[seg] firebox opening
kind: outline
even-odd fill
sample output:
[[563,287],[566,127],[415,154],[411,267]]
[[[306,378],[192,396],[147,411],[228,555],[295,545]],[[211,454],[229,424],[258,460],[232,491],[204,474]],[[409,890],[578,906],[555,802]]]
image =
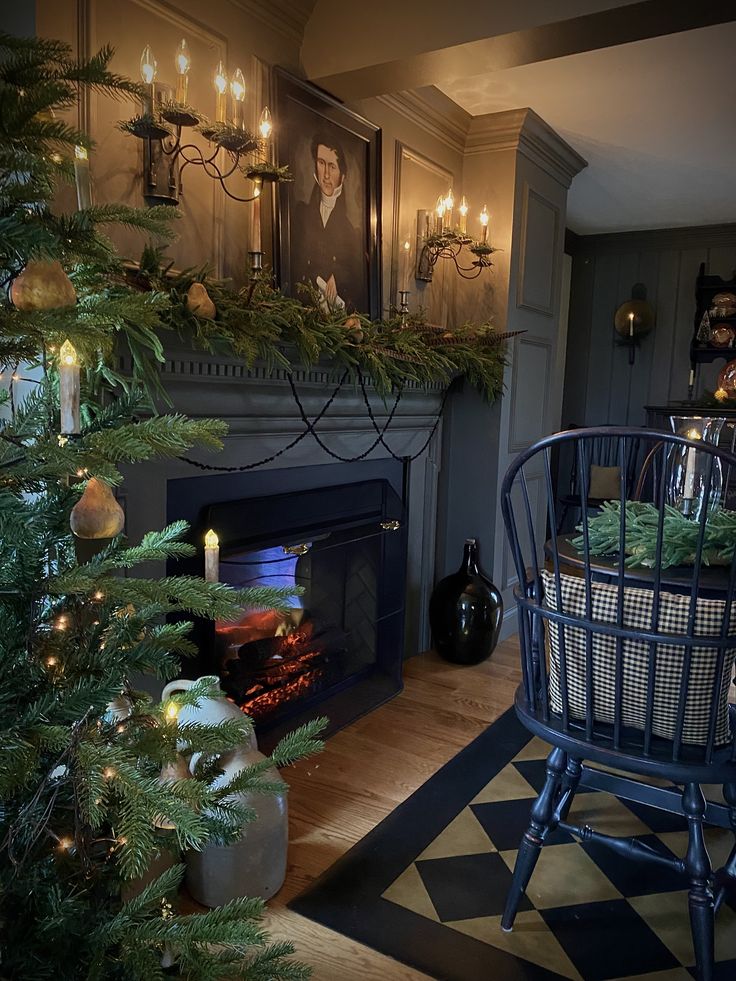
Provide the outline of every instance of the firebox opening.
[[374,479],[342,485],[307,489],[301,492],[225,501],[200,507],[193,529],[193,541],[200,541],[206,528],[215,528],[220,540],[220,580],[236,587],[299,587],[301,593],[287,599],[284,610],[245,608],[237,622],[199,623],[195,636],[201,653],[192,672],[219,674],[224,692],[254,720],[258,733],[276,736],[299,722],[323,713],[330,718],[332,732],[398,692],[401,688],[406,550],[405,522],[402,499],[391,481]]

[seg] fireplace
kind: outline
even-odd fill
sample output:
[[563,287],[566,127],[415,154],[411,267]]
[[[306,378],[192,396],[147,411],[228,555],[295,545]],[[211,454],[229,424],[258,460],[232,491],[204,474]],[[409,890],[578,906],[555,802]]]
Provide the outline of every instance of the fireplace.
[[193,635],[200,653],[185,666],[189,675],[218,674],[224,691],[254,720],[260,743],[268,748],[293,726],[323,713],[330,719],[329,731],[335,731],[400,691],[406,586],[406,526],[404,508],[404,468],[400,462],[387,460],[168,481],[168,520],[184,518],[192,525],[192,540],[198,547],[197,559],[170,563],[169,573],[201,573],[203,535],[212,527],[220,539],[220,580],[235,586],[300,586],[302,593],[289,599],[289,612],[245,608],[237,623],[196,623]]

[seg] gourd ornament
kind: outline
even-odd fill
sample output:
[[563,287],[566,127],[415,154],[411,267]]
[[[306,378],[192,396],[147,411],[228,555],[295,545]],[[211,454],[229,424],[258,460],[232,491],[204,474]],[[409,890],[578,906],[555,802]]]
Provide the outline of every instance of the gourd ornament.
[[122,508],[115,498],[110,487],[104,482],[93,477],[88,480],[82,496],[71,511],[70,520],[71,531],[80,539],[111,539],[123,531],[125,516]]
[[193,282],[187,291],[186,298],[186,306],[189,311],[199,318],[214,319],[216,312],[216,308],[205,287],[202,283]]
[[74,306],[77,299],[74,287],[59,261],[30,260],[12,283],[10,289],[10,298],[16,308],[23,311],[41,311]]

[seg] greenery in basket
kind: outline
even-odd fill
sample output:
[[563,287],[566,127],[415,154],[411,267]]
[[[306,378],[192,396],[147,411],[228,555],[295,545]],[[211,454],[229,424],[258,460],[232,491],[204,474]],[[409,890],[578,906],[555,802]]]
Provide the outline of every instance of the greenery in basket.
[[[81,63],[62,42],[0,36],[0,275],[10,294],[0,299],[0,370],[5,374],[0,400],[0,977],[5,981],[304,981],[310,969],[290,958],[291,943],[271,943],[259,922],[264,904],[244,897],[204,914],[183,915],[175,909],[184,869],[180,863],[143,887],[142,880],[160,853],[236,841],[253,812],[237,803],[243,790],[279,794],[284,788],[265,772],[318,751],[320,722],[309,724],[282,740],[268,761],[247,767],[219,787],[221,754],[243,743],[252,728],[247,716],[217,725],[178,721],[179,708],[222,695],[208,679],[161,705],[137,688],[136,679],[146,673],[163,681],[180,674],[180,657],[194,653],[187,621],[166,622],[166,614],[237,619],[244,605],[283,610],[288,589],[237,590],[193,576],[145,577],[134,572],[141,562],[162,562],[194,553],[181,521],[129,545],[120,531],[123,516],[109,489],[122,481],[121,467],[157,456],[176,456],[195,444],[217,449],[226,430],[222,421],[153,414],[139,384],[158,350],[161,317],[171,306],[170,295],[131,288],[103,226],[122,223],[148,233],[165,233],[174,212],[103,206],[64,215],[53,210],[58,185],[73,178],[74,147],[90,141],[62,117],[76,105],[79,86],[139,98],[139,87],[108,72],[110,48]],[[60,431],[60,374],[79,356],[81,418]],[[112,366],[116,340],[122,337],[134,353],[135,371],[122,391]],[[86,560],[70,526],[86,498]]]
[[[654,567],[656,560],[656,547],[660,513],[652,503],[627,502],[625,508],[625,566],[630,567]],[[692,565],[695,560],[696,545],[700,530],[700,523],[687,518],[674,507],[666,505],[662,537],[661,568],[682,565]],[[736,547],[736,512],[717,508],[709,513],[706,522],[701,563],[708,565],[730,563]],[[599,556],[610,556],[619,554],[620,524],[620,501],[606,501],[602,506],[600,513],[587,519],[590,553]],[[571,541],[579,552],[584,552],[583,524],[575,529],[582,533]]]

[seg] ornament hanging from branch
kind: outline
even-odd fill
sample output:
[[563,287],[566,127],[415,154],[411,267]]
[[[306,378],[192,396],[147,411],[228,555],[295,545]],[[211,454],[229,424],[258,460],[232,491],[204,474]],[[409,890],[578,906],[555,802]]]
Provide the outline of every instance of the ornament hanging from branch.
[[50,261],[30,260],[19,275],[13,280],[10,290],[10,298],[16,308],[23,311],[40,311],[75,306],[77,298],[76,292],[72,283],[58,260]]
[[110,539],[121,533],[124,526],[125,517],[123,509],[115,498],[110,487],[104,482],[92,477],[88,481],[81,498],[71,511],[70,520],[71,531],[80,539]]

